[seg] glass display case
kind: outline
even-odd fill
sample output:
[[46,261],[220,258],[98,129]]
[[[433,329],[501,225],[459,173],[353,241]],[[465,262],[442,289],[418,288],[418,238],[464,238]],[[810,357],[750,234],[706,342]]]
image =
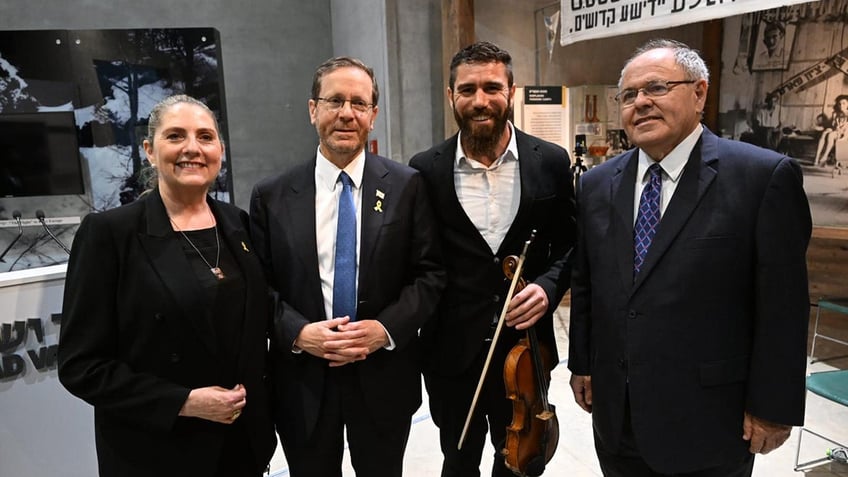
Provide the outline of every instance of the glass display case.
[[584,85],[568,88],[569,95],[571,135],[574,139],[573,147],[575,154],[580,153],[583,157],[584,164],[588,167],[599,164],[608,158],[618,154],[627,149],[627,141],[620,123],[619,107],[615,99],[618,87],[614,85]]

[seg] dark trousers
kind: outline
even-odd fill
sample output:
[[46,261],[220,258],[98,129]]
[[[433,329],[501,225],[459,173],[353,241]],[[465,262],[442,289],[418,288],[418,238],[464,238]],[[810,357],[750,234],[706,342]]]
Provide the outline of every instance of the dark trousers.
[[393,421],[384,418],[378,424],[366,409],[358,375],[354,366],[346,365],[339,368],[330,368],[327,377],[321,409],[316,428],[305,444],[297,445],[282,441],[291,477],[342,477],[341,469],[344,450],[344,434],[346,430],[352,466],[359,477],[401,477],[403,467],[403,459],[411,425],[411,416]]
[[480,355],[465,373],[454,376],[442,376],[425,373],[425,383],[429,397],[430,410],[434,423],[439,427],[441,448],[444,458],[441,477],[480,477],[479,469],[487,432],[495,450],[492,477],[515,477],[505,466],[503,457],[500,453],[504,445],[507,427],[512,421],[512,404],[506,397],[503,376],[503,365],[506,352],[496,352],[490,365],[485,382],[476,406],[474,414],[461,450],[457,447],[483,366],[488,348],[484,347]]
[[743,461],[725,463],[717,467],[708,468],[689,473],[669,474],[663,474],[652,470],[642,458],[636,442],[631,423],[629,404],[629,399],[625,399],[626,406],[622,437],[619,449],[615,450],[605,449],[595,432],[595,447],[604,477],[751,477],[754,461],[754,454],[749,454]]
[[215,477],[261,477],[266,468],[257,468],[256,460],[250,442],[246,427],[243,421],[236,420],[234,423],[228,426],[226,438],[220,455]]

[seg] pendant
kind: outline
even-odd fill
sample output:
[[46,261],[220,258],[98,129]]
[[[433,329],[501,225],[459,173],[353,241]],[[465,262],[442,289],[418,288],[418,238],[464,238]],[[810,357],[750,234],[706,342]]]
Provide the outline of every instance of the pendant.
[[211,273],[219,280],[223,280],[225,277],[224,273],[222,271],[219,267],[213,267],[211,268],[210,269]]

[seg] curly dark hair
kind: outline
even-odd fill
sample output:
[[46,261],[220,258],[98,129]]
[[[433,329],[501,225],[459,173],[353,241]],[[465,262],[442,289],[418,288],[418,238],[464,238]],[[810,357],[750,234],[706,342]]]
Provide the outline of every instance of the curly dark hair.
[[844,94],[837,96],[834,101],[834,111],[839,112],[844,114],[848,114],[848,111],[843,111],[840,105],[840,101],[844,100],[848,101],[848,95]]

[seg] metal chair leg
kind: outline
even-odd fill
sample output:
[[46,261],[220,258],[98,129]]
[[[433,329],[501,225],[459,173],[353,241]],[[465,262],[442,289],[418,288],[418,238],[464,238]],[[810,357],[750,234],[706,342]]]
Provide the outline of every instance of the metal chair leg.
[[818,305],[817,310],[816,317],[814,326],[814,330],[810,354],[810,359],[809,363],[812,364],[816,362],[815,356],[815,352],[816,342],[818,335],[818,331],[817,333],[818,328],[819,320],[821,312],[821,307]]
[[824,464],[834,460],[828,456],[801,463],[799,463],[801,444],[804,432],[806,432],[811,434],[838,447],[846,447],[846,446],[838,442],[828,438],[820,434],[802,427],[800,430],[798,444],[796,449],[795,464],[794,468],[795,472],[804,471]]

